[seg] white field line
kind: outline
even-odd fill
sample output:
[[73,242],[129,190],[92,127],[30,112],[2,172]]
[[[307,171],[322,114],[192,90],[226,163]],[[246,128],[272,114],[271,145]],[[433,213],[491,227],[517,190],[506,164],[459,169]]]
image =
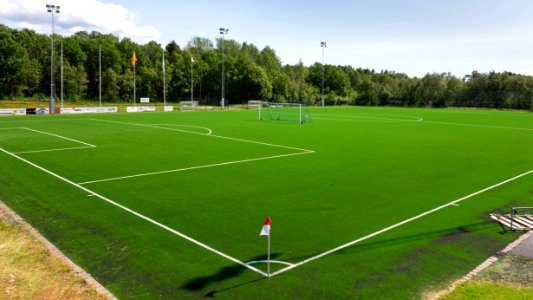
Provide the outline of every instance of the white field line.
[[346,122],[355,122],[359,123],[364,122],[380,122],[384,123],[401,122],[417,122],[413,120],[374,120],[354,119],[341,119],[329,118],[317,117],[313,116],[312,118],[315,120],[329,121]]
[[[494,115],[494,113],[479,111],[481,110],[464,111],[449,109],[445,110],[433,109],[435,110],[429,109],[425,109],[421,111],[423,111],[427,112],[440,113],[465,114],[476,115]],[[513,114],[522,116],[526,116],[531,117],[530,112],[526,111],[505,111],[505,113]]]
[[40,170],[88,193],[117,207],[142,219],[151,223],[172,233],[197,245],[205,249],[236,263],[256,272],[266,277],[269,277],[266,273],[239,260],[194,239],[182,233],[137,212],[108,198],[101,195],[76,183],[25,159],[0,147],[0,151],[1,151]]
[[482,115],[493,115],[492,113],[475,111],[471,112],[461,111],[443,110],[439,110],[425,109],[421,111],[436,113],[452,113],[457,114]]
[[308,154],[313,153],[316,151],[300,148],[299,148],[288,146],[273,144],[261,142],[249,140],[237,138],[228,137],[216,135],[212,135],[210,136],[222,139],[223,139],[236,141],[248,143],[263,145],[267,146],[280,148],[294,150],[303,152],[299,154]]
[[[305,149],[288,146],[273,144],[255,141],[237,138],[228,137],[216,135],[209,135],[207,136],[218,138],[237,141],[262,145],[280,148],[295,150],[309,153],[313,153],[316,151]],[[135,126],[153,128],[167,130],[183,132],[200,135],[206,136],[206,134],[188,131],[181,130],[177,129],[153,125],[124,122],[99,119],[88,119],[91,120],[96,121],[114,123]]]
[[260,263],[266,263],[270,262],[271,263],[282,264],[290,266],[294,265],[292,263],[284,262],[285,261],[269,260],[271,261],[265,260],[256,260],[258,261],[254,261],[246,262],[247,265],[255,264]]
[[355,116],[351,120],[348,115],[330,115],[333,116],[346,117],[349,119],[322,118],[319,114],[316,118],[314,114],[313,119],[322,120],[332,121],[353,122],[361,122],[364,120],[357,120],[357,118],[379,119],[383,121],[400,122],[420,122],[427,123],[448,125],[465,126],[485,128],[504,129],[518,130],[533,131],[533,128],[511,127],[503,126],[487,125],[483,125],[463,123],[444,122],[436,121],[428,121],[418,117],[411,117],[414,118],[418,118],[415,120],[395,119],[387,118],[367,117],[359,116]]
[[[406,119],[393,118],[383,117],[359,116],[361,115],[343,115],[331,114],[325,115],[317,114],[319,115],[313,114],[312,118],[316,118],[314,116],[330,117],[328,116],[336,117],[344,117],[350,119],[360,119],[358,118],[367,119],[383,120],[388,121],[398,121],[413,122],[417,122],[424,121],[424,119],[420,117],[412,116],[400,116],[402,117],[406,117]],[[336,120],[343,121],[342,119],[330,119],[332,120]],[[407,119],[407,118],[411,118],[412,119]]]
[[81,141],[75,139],[69,138],[59,135],[47,132],[37,130],[25,127],[22,127],[23,129],[39,133],[56,137],[74,142],[78,143],[83,144],[90,147],[96,147],[95,145],[91,144]]
[[95,147],[87,146],[80,146],[78,147],[72,147],[60,148],[52,149],[38,150],[26,151],[14,152],[12,153],[19,154],[38,153],[45,152],[60,151],[78,149],[91,149]]
[[184,130],[180,129],[165,127],[164,126],[168,126],[171,124],[166,124],[163,126],[157,124],[141,124],[125,122],[117,121],[113,121],[109,120],[101,119],[88,118],[87,120],[91,120],[94,121],[111,123],[122,124],[126,125],[143,127],[159,129],[181,132],[182,132],[199,135],[206,135],[208,134],[197,132]]
[[520,130],[533,131],[533,128],[510,127],[502,126],[482,125],[473,124],[461,123],[446,122],[432,121],[426,121],[425,119],[424,123],[440,124],[449,125],[465,126],[476,127],[486,128],[505,129]]
[[[204,135],[210,135],[212,134],[212,130],[206,127],[200,126],[185,125],[173,124],[148,124],[146,125],[155,126],[169,126],[180,127],[197,128],[206,130],[207,133]],[[192,133],[196,133],[198,132],[187,131],[185,132]]]
[[270,277],[277,275],[307,263],[343,249],[365,240],[381,234],[408,223],[440,210],[449,206],[457,203],[482,193],[500,186],[532,173],[533,173],[533,169],[526,172],[498,183],[486,188],[463,197],[425,212],[400,222],[375,232],[355,240],[322,253],[304,260],[291,266],[281,269],[271,274],[270,273]]
[[12,152],[18,154],[37,153],[44,152],[59,151],[77,149],[93,148],[97,147],[97,146],[77,140],[66,137],[51,133],[37,130],[25,127],[14,127],[10,128],[0,128],[1,129],[3,130],[8,129],[22,129],[39,133],[56,137],[70,141],[83,144],[87,146],[72,147],[56,148],[52,149],[32,150],[28,151]]
[[4,130],[17,129],[21,129],[24,127],[8,127],[6,128],[0,128],[0,130]]
[[248,159],[233,161],[204,165],[196,166],[184,168],[168,170],[152,172],[117,177],[101,179],[84,182],[78,183],[79,185],[83,185],[95,183],[113,181],[126,179],[138,177],[149,176],[178,172],[200,169],[222,166],[234,164],[245,163],[264,160],[279,158],[284,157],[308,154],[312,152],[298,152],[296,153],[284,154],[280,155]]
[[[314,153],[313,150],[304,149],[281,145],[267,143],[243,139],[214,135],[182,130],[173,128],[163,127],[156,124],[141,124],[124,122],[96,119],[90,119],[92,120],[136,126],[152,128],[182,132],[212,137],[229,140],[262,145],[299,151],[300,152],[279,155],[255,158],[240,160],[218,163],[175,169],[151,172],[108,178],[98,179],[79,183],[77,184],[83,185],[95,183],[104,182],[127,179],[131,178],[163,174],[186,171],[198,169],[208,168],[228,165],[241,163],[245,163],[278,158]],[[206,127],[197,127],[201,129]],[[168,126],[171,124],[164,124]]]

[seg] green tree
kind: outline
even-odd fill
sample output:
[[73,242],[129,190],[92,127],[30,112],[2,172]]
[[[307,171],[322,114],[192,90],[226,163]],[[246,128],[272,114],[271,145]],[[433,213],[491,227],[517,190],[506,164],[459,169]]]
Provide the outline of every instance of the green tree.
[[115,71],[111,67],[102,72],[102,90],[103,98],[109,100],[113,100],[115,101],[119,99],[120,92],[119,81],[119,77]]
[[19,72],[23,67],[24,63],[25,49],[18,43],[14,40],[10,32],[2,31],[0,33],[0,66],[2,66],[0,69],[0,93],[3,95],[13,95],[15,91],[17,79],[24,76]]
[[426,74],[419,83],[416,88],[415,95],[415,104],[418,106],[426,106],[424,105],[441,107],[445,105],[446,82],[443,74],[438,74],[435,73],[431,74]]

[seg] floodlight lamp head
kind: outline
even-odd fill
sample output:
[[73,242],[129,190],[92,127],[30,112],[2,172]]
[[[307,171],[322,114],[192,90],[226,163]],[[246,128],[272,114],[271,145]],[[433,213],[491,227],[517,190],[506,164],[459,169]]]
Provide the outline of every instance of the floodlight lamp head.
[[326,47],[326,42],[321,41],[323,42],[321,42],[321,47]]
[[59,13],[60,11],[60,6],[56,6],[56,13]]
[[52,10],[52,8],[50,4],[46,4],[47,12],[51,12]]

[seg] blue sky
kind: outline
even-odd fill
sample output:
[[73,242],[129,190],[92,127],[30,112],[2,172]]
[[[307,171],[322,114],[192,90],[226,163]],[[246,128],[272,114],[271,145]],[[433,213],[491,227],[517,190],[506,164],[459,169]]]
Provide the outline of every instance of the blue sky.
[[[218,27],[229,27],[228,39],[252,43],[261,48],[268,45],[274,49],[284,64],[295,64],[301,59],[306,66],[321,60],[320,41],[326,41],[325,63],[339,65],[349,65],[379,70],[386,69],[406,73],[412,76],[422,76],[428,72],[449,72],[461,77],[475,70],[480,72],[505,71],[533,75],[533,1],[515,0],[467,0],[431,1],[414,0],[332,1],[297,0],[243,1],[232,0],[220,1],[181,1],[159,0],[146,1],[104,0],[67,0],[54,2],[61,5],[63,9],[57,19],[59,33],[68,34],[78,29],[93,30],[131,37],[141,43],[153,39],[165,44],[174,39],[182,48],[194,35],[213,39],[219,36]],[[15,27],[29,27],[43,33],[50,32],[49,17],[43,7],[52,0],[18,0],[27,9],[15,8],[20,13],[14,14],[1,7],[18,4],[10,4],[11,0],[0,0],[0,20],[5,24]]]

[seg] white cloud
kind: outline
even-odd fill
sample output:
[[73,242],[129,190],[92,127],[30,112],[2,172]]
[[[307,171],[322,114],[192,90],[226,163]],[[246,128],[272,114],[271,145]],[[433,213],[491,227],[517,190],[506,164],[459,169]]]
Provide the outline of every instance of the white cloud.
[[46,4],[52,3],[61,7],[60,13],[54,16],[54,23],[56,32],[64,35],[68,35],[80,30],[93,31],[97,31],[105,34],[110,33],[118,36],[121,38],[128,37],[137,42],[141,43],[145,43],[151,40],[158,40],[162,34],[153,26],[139,26],[136,13],[135,13],[122,6],[97,0],[72,0],[68,1],[46,0],[0,0],[0,22],[11,26],[15,26],[19,28],[29,28],[41,33],[49,33],[51,29],[51,14],[46,12]]

